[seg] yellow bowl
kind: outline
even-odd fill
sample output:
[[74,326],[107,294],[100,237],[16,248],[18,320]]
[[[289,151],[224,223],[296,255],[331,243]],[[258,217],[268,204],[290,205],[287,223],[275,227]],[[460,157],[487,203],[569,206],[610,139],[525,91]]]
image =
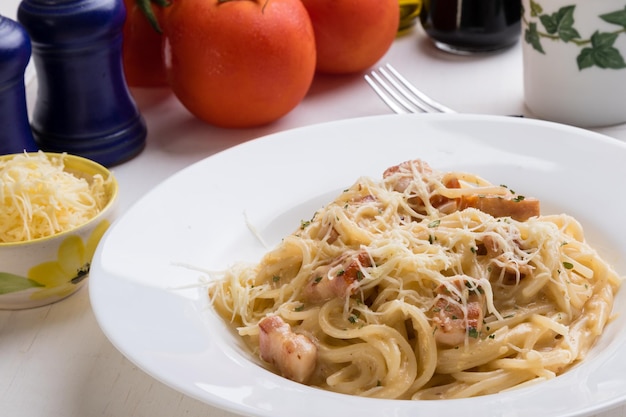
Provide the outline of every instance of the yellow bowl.
[[[89,181],[98,173],[105,179],[107,202],[97,215],[79,226],[50,236],[19,242],[0,242],[0,309],[19,309],[37,307],[58,301],[76,292],[84,283],[88,275],[93,255],[102,236],[114,219],[118,195],[118,183],[110,171],[96,162],[75,155],[63,155],[64,170],[78,177],[82,177]],[[0,156],[0,161],[12,159],[15,155]],[[48,156],[60,156],[60,154],[44,153]]]

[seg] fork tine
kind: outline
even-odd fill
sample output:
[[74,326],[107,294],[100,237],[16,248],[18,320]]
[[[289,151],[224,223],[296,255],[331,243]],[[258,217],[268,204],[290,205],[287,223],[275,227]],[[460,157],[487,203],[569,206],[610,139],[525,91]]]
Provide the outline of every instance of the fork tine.
[[374,70],[371,74],[374,79],[367,75],[365,75],[365,79],[376,93],[395,113],[400,114],[414,113],[415,111],[406,100],[405,100],[394,91]]
[[440,103],[439,103],[428,96],[418,89],[410,82],[397,71],[392,65],[387,63],[385,66],[402,84],[404,86],[409,90],[423,103],[435,110],[444,113],[455,113],[455,111]]
[[[400,79],[401,84],[383,68],[379,68],[379,73],[393,86],[394,90],[389,87],[387,88],[387,92],[391,94],[397,100],[414,113],[419,111],[426,112],[438,112],[438,110],[422,100],[418,100],[419,96],[417,98],[412,95],[412,91],[408,90],[404,85],[405,83]],[[380,83],[384,83],[376,72],[373,72],[374,77],[378,79]],[[413,104],[413,108],[409,103],[409,102]],[[414,107],[417,107],[418,111],[416,111]]]
[[430,98],[414,86],[396,70],[390,64],[386,64],[384,68],[380,67],[377,71],[373,70],[370,75],[365,75],[365,79],[376,93],[394,112],[399,114],[423,112],[437,112],[454,113],[454,111]]
[[384,73],[382,78],[375,70],[369,75],[365,75],[366,80],[374,90],[379,97],[397,114],[401,114],[425,112],[430,112],[434,111],[430,107],[426,107],[413,99],[409,101],[410,92],[405,90],[392,78],[390,78],[388,74]]

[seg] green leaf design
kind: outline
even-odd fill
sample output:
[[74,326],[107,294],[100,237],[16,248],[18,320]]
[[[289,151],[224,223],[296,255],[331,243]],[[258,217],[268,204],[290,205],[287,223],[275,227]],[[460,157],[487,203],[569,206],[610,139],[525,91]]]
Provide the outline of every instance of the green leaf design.
[[0,295],[25,290],[31,288],[42,287],[42,285],[30,279],[20,276],[4,272],[0,272]]
[[545,14],[538,17],[549,35],[556,35],[565,42],[568,42],[573,39],[580,38],[579,32],[573,27],[574,23],[574,16],[575,5],[561,7],[558,11],[549,15]]
[[591,48],[584,48],[577,57],[577,61],[578,69],[581,70],[588,68],[593,66],[595,62],[593,55],[593,49]]
[[596,31],[591,38],[591,48],[583,48],[577,59],[579,70],[595,65],[601,68],[619,69],[626,68],[626,63],[619,50],[613,47],[618,35],[617,33],[605,33]]
[[[621,27],[613,32],[601,32],[597,31],[588,39],[582,39],[579,33],[574,27],[575,22],[574,13],[577,5],[570,5],[562,7],[556,12],[551,14],[543,12],[543,7],[539,4],[540,0],[530,0],[530,17],[539,20],[536,22],[523,18],[527,28],[524,33],[525,42],[540,53],[545,54],[541,40],[545,38],[551,41],[558,41],[569,42],[582,49],[576,58],[579,71],[594,66],[604,69],[626,69],[626,63],[619,49],[614,47],[617,38],[621,35],[626,33],[626,6],[622,9],[612,12],[603,14],[598,17],[608,23]],[[545,31],[538,29],[538,21],[542,25]]]
[[525,31],[525,41],[529,44],[536,50],[545,55],[545,53],[541,44],[540,40],[540,36],[538,32],[536,23],[530,23],[528,27]]
[[604,33],[596,31],[591,38],[591,43],[593,48],[601,48],[612,47],[619,34],[613,33]]
[[531,17],[536,17],[542,14],[543,13],[543,9],[542,6],[538,3],[532,0],[530,2],[530,13]]
[[601,15],[599,17],[605,21],[609,23],[621,26],[626,29],[626,5],[624,9],[625,10],[621,10]]

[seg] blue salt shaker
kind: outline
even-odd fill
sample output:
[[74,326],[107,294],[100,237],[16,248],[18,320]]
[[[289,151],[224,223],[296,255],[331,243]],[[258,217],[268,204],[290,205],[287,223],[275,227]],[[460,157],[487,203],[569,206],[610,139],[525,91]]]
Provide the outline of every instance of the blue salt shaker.
[[116,165],[132,158],[141,152],[145,146],[147,132],[145,123],[130,93],[125,81],[121,58],[122,30],[126,14],[123,0],[22,0],[18,9],[18,20],[26,29],[30,36],[32,44],[32,54],[38,78],[38,92],[31,120],[31,127],[36,141],[40,148],[48,151],[65,152],[86,157],[107,166]]
[[0,15],[0,155],[36,151],[37,147],[32,134],[28,118],[24,77],[24,73],[31,56],[31,43],[27,33],[20,24],[6,17]]

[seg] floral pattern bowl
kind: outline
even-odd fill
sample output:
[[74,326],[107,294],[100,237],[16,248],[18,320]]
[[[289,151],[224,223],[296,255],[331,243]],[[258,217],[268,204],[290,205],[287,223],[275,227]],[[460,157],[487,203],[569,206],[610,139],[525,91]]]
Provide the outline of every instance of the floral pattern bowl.
[[[38,307],[59,301],[74,293],[83,286],[88,276],[93,255],[101,238],[114,219],[118,195],[118,183],[111,172],[99,164],[88,159],[73,155],[63,155],[64,170],[80,178],[85,178],[89,183],[95,174],[100,174],[105,181],[106,202],[98,214],[76,227],[49,236],[18,242],[0,242],[0,309],[20,309]],[[13,156],[11,155],[0,156],[0,161]],[[52,156],[61,154],[45,154]]]

